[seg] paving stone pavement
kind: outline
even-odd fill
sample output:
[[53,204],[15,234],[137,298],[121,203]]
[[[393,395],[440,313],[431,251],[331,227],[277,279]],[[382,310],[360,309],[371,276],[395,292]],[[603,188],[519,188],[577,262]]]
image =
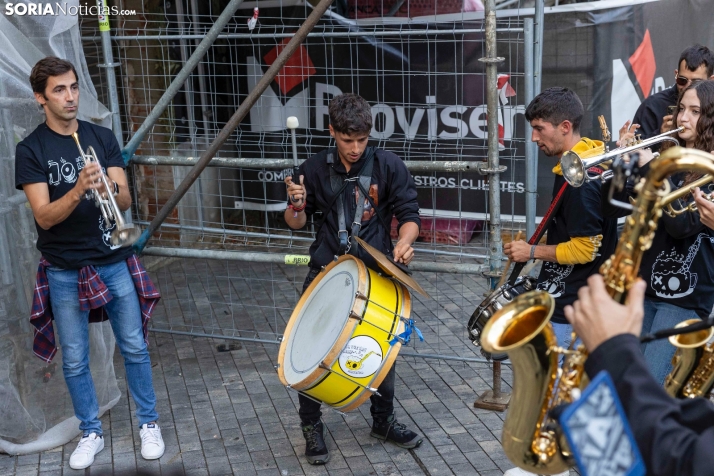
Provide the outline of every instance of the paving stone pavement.
[[[306,446],[299,426],[297,395],[280,384],[276,371],[278,345],[243,341],[237,351],[225,346],[237,341],[154,332],[149,336],[153,375],[166,451],[160,461],[143,461],[133,403],[126,388],[121,356],[115,354],[115,365],[122,396],[118,404],[102,417],[106,446],[88,470],[73,471],[67,462],[78,440],[41,454],[0,458],[0,474],[31,475],[136,475],[333,475],[466,475],[499,476],[512,466],[504,455],[499,439],[505,415],[473,408],[473,402],[481,392],[491,388],[491,370],[487,364],[400,356],[396,364],[397,374],[395,406],[398,420],[426,436],[421,447],[410,451],[370,437],[369,401],[356,410],[343,415],[330,409],[323,410],[331,459],[326,466],[310,466],[303,455]],[[213,334],[254,336],[275,341],[296,303],[306,268],[199,260],[176,260],[150,272],[163,297],[152,322],[156,328]],[[466,322],[485,292],[483,277],[418,272],[416,278],[434,299],[428,300],[414,295],[413,315],[426,341],[413,343],[402,351],[480,358],[478,350],[466,339]],[[504,365],[502,387],[508,392],[511,379],[510,369]]]

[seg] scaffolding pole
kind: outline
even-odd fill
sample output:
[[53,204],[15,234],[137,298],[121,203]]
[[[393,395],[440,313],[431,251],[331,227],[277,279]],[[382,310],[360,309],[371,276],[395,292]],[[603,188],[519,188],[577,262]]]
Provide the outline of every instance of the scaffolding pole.
[[[467,172],[475,172],[486,174],[483,170],[488,169],[488,163],[481,161],[412,161],[403,161],[409,171]],[[247,158],[213,157],[206,167],[217,167],[273,169],[279,170],[291,168],[295,165],[292,159],[269,159]],[[159,166],[194,166],[199,162],[200,157],[158,156],[135,156],[132,160],[132,164],[136,165]],[[299,163],[306,161],[302,159]]]
[[103,8],[99,13],[99,28],[102,46],[104,61],[105,62],[98,67],[105,68],[112,121],[112,130],[121,149],[123,145],[123,139],[116,77],[114,68],[120,66],[120,63],[114,63],[111,41],[111,29],[108,16],[103,13],[108,10],[106,0],[103,0]]
[[[531,237],[535,231],[535,219],[537,215],[536,207],[537,203],[538,152],[537,144],[531,141],[532,129],[529,122],[525,120],[525,159],[526,175],[525,182],[526,202],[525,206],[526,224],[526,237]],[[534,21],[530,18],[524,20],[524,62],[525,102],[527,106],[534,97]]]
[[[488,160],[490,177],[489,196],[489,228],[490,238],[489,271],[488,275],[491,289],[495,288],[502,273],[502,252],[500,192],[500,168],[498,150],[498,107],[497,66],[505,59],[497,57],[496,26],[495,0],[485,0],[486,57],[479,60],[486,63],[486,85],[488,128]],[[494,361],[493,366],[493,381],[492,390],[484,393],[474,402],[474,407],[498,411],[504,411],[507,407],[510,395],[501,393],[501,362]]]
[[500,187],[500,173],[506,169],[499,164],[498,121],[498,96],[497,75],[498,64],[505,60],[497,55],[495,0],[486,0],[485,5],[485,22],[486,56],[478,60],[486,64],[486,93],[488,134],[487,138],[488,156],[488,168],[483,171],[489,174],[489,190],[488,194],[489,210],[489,271],[487,275],[492,289],[500,278],[502,267],[502,253]]

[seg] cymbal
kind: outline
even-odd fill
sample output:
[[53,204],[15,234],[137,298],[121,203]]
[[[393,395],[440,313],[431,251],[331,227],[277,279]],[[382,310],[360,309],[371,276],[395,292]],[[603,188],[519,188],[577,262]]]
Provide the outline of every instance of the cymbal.
[[[394,278],[400,282],[416,291],[425,297],[430,298],[429,294],[411,277],[407,274],[408,270],[404,264],[396,263],[381,252],[367,243],[359,237],[355,237],[358,244],[364,248],[367,253],[373,257],[384,273]],[[407,272],[403,271],[400,267],[404,267]]]

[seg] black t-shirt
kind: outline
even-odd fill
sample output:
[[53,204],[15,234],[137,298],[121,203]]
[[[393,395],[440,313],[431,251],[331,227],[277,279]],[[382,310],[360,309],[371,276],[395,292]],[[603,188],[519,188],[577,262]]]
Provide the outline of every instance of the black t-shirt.
[[[708,317],[714,305],[714,232],[701,223],[699,213],[688,212],[675,217],[670,217],[663,213],[657,224],[651,247],[643,253],[639,271],[640,275],[647,284],[646,293],[647,299],[668,303],[685,309],[694,310],[702,318]],[[605,195],[602,201],[603,211],[606,216],[613,217],[627,216],[630,212],[610,205]],[[634,181],[630,180],[625,190],[613,194],[616,200],[627,202],[629,197],[635,197]],[[676,190],[683,185],[686,173],[678,173],[669,178],[671,189]],[[678,209],[693,201],[692,195],[688,194],[685,200],[680,199],[672,205]],[[643,176],[649,172],[649,163],[639,171]],[[606,196],[611,185],[608,181],[604,186]]]
[[[599,272],[599,266],[614,253],[617,241],[616,219],[603,218],[601,211],[601,185],[599,181],[589,181],[578,187],[567,186],[563,195],[561,205],[548,226],[547,233],[547,245],[554,245],[567,242],[572,238],[602,235],[602,242],[593,261],[583,264],[567,265],[544,261],[538,279],[538,289],[548,291],[555,299],[556,306],[552,319],[555,323],[567,323],[563,310],[566,305],[571,304],[577,299],[577,291],[585,285],[588,277]],[[563,175],[556,175],[553,191],[554,198],[565,182]]]
[[[678,96],[678,88],[674,85],[655,94],[646,99],[639,107],[632,122],[641,126],[636,133],[640,134],[642,139],[647,139],[660,134],[663,116],[669,115],[667,111],[668,106],[677,104]],[[658,151],[661,144],[657,144],[652,147],[652,151]],[[614,125],[614,127],[619,127],[622,125]]]
[[[708,317],[714,305],[714,232],[701,223],[699,213],[688,212],[676,217],[670,217],[663,213],[654,235],[651,248],[643,254],[640,274],[648,284],[646,295],[649,299],[669,303],[685,309],[694,310],[702,318]],[[672,176],[671,180],[672,188],[677,189],[683,185],[685,173]],[[689,193],[686,202],[674,203],[676,209],[694,201]]]
[[[413,222],[420,226],[419,211],[416,188],[413,180],[403,161],[393,153],[378,148],[375,153],[369,195],[377,207],[381,220],[366,198],[361,223],[360,238],[387,255],[391,255],[393,249],[389,228],[394,215],[400,227],[406,222]],[[311,157],[300,166],[298,174],[304,176],[303,182],[307,192],[305,211],[308,217],[320,211],[315,220],[319,223],[325,217],[324,224],[318,231],[315,240],[309,250],[311,258],[310,266],[314,268],[325,266],[332,261],[339,251],[337,202],[334,198],[330,177],[330,167],[345,179],[353,178],[358,176],[365,162],[364,155],[347,173],[334,148],[333,150],[334,164],[327,164],[327,156],[328,150],[324,150]],[[345,212],[345,221],[349,233],[355,214],[357,197],[362,195],[356,186],[346,186],[343,192],[343,201]],[[369,255],[360,247],[357,255],[371,268],[378,269]]]
[[[119,248],[110,244],[109,237],[115,225],[107,230],[99,208],[95,206],[94,201],[83,199],[64,221],[44,231],[35,221],[38,234],[37,248],[52,265],[66,269],[77,269],[89,265],[106,265],[124,260],[132,254],[131,247]],[[24,184],[47,183],[51,202],[58,200],[74,187],[84,162],[72,137],[56,133],[43,123],[17,145],[15,163],[15,184],[17,189],[22,190]],[[104,172],[107,167],[125,167],[118,144],[111,130],[83,121],[78,121],[78,136],[85,154],[91,144],[94,148]]]

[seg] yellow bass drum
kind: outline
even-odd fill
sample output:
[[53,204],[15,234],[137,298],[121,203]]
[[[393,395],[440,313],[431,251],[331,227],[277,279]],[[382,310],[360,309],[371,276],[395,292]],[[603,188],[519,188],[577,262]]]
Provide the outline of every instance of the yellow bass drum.
[[329,265],[316,278],[301,297],[287,325],[278,358],[278,374],[282,384],[344,412],[357,408],[377,389],[391,368],[402,345],[398,342],[390,346],[391,339],[403,332],[411,311],[411,299],[407,288],[398,281],[384,277],[366,267],[362,261],[350,255],[345,255]]

